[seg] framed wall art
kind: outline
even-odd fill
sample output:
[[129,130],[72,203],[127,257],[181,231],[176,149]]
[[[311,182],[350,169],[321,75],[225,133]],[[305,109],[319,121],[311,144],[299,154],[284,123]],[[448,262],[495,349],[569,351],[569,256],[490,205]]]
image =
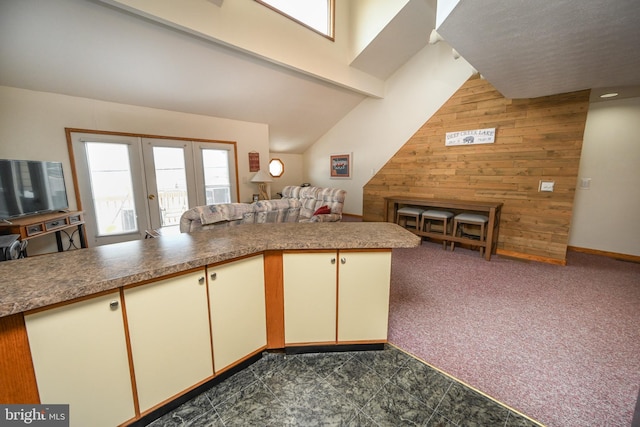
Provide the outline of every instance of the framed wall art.
[[330,178],[344,178],[349,179],[352,177],[353,167],[352,160],[352,156],[351,152],[346,154],[334,154],[330,155]]
[[249,161],[249,171],[252,172],[257,172],[260,170],[260,166],[259,153],[254,151],[248,153]]

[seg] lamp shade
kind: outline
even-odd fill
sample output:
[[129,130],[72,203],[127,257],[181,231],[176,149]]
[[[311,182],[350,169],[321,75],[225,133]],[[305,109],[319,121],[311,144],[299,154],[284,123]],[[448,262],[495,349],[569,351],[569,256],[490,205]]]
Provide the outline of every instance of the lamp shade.
[[251,180],[252,183],[262,183],[271,182],[273,181],[270,175],[262,170],[259,170],[253,177]]

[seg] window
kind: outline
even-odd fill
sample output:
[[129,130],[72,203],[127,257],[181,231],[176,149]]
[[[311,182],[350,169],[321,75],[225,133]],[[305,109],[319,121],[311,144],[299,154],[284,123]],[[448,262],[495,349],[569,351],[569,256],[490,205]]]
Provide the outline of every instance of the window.
[[236,162],[235,143],[218,141],[198,141],[116,133],[93,133],[89,132],[67,132],[71,145],[75,179],[79,205],[85,212],[87,238],[92,244],[99,245],[139,239],[144,235],[144,230],[163,228],[168,232],[177,229],[182,213],[191,207],[200,205],[233,202],[237,201]]
[[334,37],[334,0],[255,0],[258,2],[308,28],[332,40]]
[[104,236],[114,234],[120,234],[139,231],[135,219],[137,215],[134,201],[133,182],[131,176],[129,149],[128,143],[108,143],[86,142],[86,156],[92,195],[93,206],[97,228],[97,236]]
[[284,166],[283,162],[279,159],[275,158],[270,160],[269,167],[269,171],[271,176],[277,178],[283,175],[284,171]]
[[204,171],[204,182],[206,205],[214,204],[231,203],[231,189],[229,164],[229,152],[222,149],[217,149],[201,148],[202,159],[202,163]]
[[185,210],[187,210],[188,204],[187,171],[186,167],[184,147],[151,146],[154,164],[155,180],[157,197],[160,209],[160,226],[165,227],[179,224],[180,217]]

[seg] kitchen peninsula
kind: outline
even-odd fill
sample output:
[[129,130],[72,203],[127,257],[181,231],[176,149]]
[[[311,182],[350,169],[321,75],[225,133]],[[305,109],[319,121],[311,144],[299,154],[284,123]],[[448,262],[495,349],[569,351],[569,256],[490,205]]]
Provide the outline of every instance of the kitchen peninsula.
[[186,396],[260,356],[265,349],[299,349],[303,348],[380,345],[386,342],[391,256],[391,248],[418,247],[421,238],[392,223],[288,223],[280,224],[252,224],[137,241],[0,263],[0,348],[5,356],[0,364],[0,401],[4,403],[70,403],[72,425],[130,425],[149,420],[178,404]]

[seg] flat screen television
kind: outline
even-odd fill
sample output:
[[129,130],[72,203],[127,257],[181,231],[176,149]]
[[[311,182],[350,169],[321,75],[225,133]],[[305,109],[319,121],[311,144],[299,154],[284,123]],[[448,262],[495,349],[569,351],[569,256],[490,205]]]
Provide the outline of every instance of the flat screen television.
[[4,219],[68,209],[68,202],[62,166],[60,162],[18,160],[6,160],[0,159],[0,219]]

